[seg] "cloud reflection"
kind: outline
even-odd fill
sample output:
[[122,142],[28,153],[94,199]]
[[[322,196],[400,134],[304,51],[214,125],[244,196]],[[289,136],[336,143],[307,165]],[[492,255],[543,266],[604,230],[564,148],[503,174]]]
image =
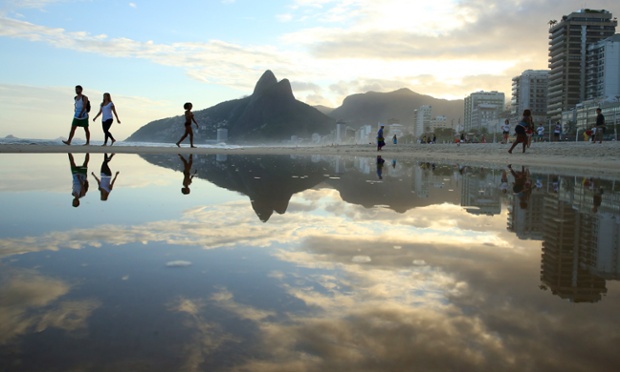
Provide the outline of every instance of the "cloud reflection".
[[0,345],[7,344],[19,336],[32,332],[42,332],[49,328],[55,328],[70,332],[76,335],[86,330],[86,321],[94,310],[100,306],[100,302],[94,299],[76,300],[61,300],[61,298],[69,292],[71,287],[62,280],[44,276],[33,270],[9,268],[0,264]]

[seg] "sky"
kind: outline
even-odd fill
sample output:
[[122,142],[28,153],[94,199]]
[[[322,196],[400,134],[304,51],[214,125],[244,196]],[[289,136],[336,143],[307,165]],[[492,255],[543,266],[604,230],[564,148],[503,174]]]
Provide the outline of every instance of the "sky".
[[[183,104],[189,101],[198,110],[251,94],[255,83],[266,70],[271,70],[279,80],[289,79],[296,99],[311,105],[339,107],[346,96],[370,91],[388,92],[403,88],[438,98],[461,99],[476,91],[501,91],[510,100],[511,79],[528,69],[547,69],[548,49],[548,22],[583,8],[610,10],[614,16],[620,14],[620,4],[617,0],[573,1],[510,0],[494,3],[478,0],[436,0],[432,2],[413,0],[272,0],[268,1],[232,0],[127,1],[105,0],[0,0],[0,137],[11,135],[23,138],[59,139],[67,137],[72,119],[74,87],[79,84],[95,104],[91,116],[95,115],[103,93],[111,94],[121,121],[112,127],[112,133],[121,140],[152,120],[183,114]],[[102,140],[101,124],[91,122],[92,141]]]

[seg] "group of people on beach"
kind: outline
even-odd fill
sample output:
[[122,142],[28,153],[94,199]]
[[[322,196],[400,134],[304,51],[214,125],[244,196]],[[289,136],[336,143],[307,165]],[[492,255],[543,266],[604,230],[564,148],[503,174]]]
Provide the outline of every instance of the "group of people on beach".
[[[516,138],[508,152],[512,154],[513,149],[519,144],[522,143],[522,152],[525,153],[526,149],[530,147],[534,131],[534,125],[531,110],[525,108],[521,119],[515,127]],[[596,108],[596,123],[594,128],[592,128],[592,141],[602,143],[605,129],[605,119],[600,108]],[[510,129],[508,118],[502,127],[503,137],[503,143],[507,143]],[[560,141],[561,125],[558,121],[554,127],[554,141]],[[539,123],[538,129],[536,129],[538,141],[542,141],[544,136],[544,127],[542,123]]]
[[[74,98],[74,114],[68,139],[61,141],[70,146],[78,126],[84,128],[86,139],[85,146],[90,144],[89,115],[91,105],[88,97],[83,94],[83,87],[78,84],[75,88],[76,95]],[[106,92],[103,95],[103,99],[99,107],[99,111],[93,119],[94,122],[100,116],[102,116],[102,126],[104,134],[104,142],[102,146],[107,146],[108,138],[112,146],[116,141],[110,130],[115,117],[118,124],[122,124],[120,120],[110,94]],[[197,147],[193,145],[193,132],[190,124],[194,123],[198,129],[198,125],[191,110],[193,106],[190,102],[184,103],[185,115],[185,131],[183,135],[176,144],[179,148],[181,142],[189,135],[190,145],[193,148]]]
[[[91,105],[88,97],[84,95],[82,86],[78,85],[75,88],[76,95],[74,98],[74,114],[68,139],[61,141],[67,145],[71,145],[72,140],[78,127],[84,128],[86,137],[86,145],[90,145],[89,113]],[[115,115],[118,124],[122,124],[118,116],[109,92],[103,93],[103,99],[99,107],[99,111],[93,119],[94,122],[100,116],[102,116],[102,126],[104,134],[104,142],[102,146],[106,146],[109,138],[111,142],[110,145],[113,145],[116,140],[111,133],[110,130]]]

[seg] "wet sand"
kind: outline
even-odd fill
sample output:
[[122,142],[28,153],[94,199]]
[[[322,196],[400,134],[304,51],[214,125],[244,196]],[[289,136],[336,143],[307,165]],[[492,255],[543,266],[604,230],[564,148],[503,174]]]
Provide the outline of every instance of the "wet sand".
[[105,147],[97,145],[83,146],[78,144],[69,146],[63,144],[55,145],[0,145],[0,153],[8,154],[27,153],[89,153],[167,154],[187,153],[202,154],[213,154],[280,155],[332,155],[373,157],[380,154],[386,159],[426,161],[438,163],[456,163],[481,166],[488,165],[505,165],[509,164],[533,166],[550,170],[557,169],[584,170],[588,173],[620,175],[620,144],[617,140],[602,143],[576,142],[533,143],[525,153],[520,153],[521,145],[517,146],[511,155],[507,152],[510,145],[488,143],[484,144],[463,144],[458,146],[454,144],[387,144],[380,153],[374,145],[302,146],[267,146],[263,147],[253,146],[229,148],[198,147],[190,149],[188,145],[179,148],[172,144],[160,147],[144,146],[124,146],[120,144]]

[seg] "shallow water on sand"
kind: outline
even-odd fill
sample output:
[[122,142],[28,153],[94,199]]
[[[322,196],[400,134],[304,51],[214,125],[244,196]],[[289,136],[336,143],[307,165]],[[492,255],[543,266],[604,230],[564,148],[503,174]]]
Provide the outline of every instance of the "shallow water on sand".
[[[74,154],[72,170],[68,154],[0,155],[0,365],[1,371],[74,370],[553,370],[615,370],[618,364],[617,341],[620,335],[620,179],[593,178],[581,171],[547,174],[520,166],[486,169],[456,164],[436,164],[387,158],[194,155],[116,155],[106,163],[104,154]],[[97,186],[109,167],[110,183],[119,171],[109,193]],[[74,184],[72,171],[87,175],[88,189],[79,180]]]

